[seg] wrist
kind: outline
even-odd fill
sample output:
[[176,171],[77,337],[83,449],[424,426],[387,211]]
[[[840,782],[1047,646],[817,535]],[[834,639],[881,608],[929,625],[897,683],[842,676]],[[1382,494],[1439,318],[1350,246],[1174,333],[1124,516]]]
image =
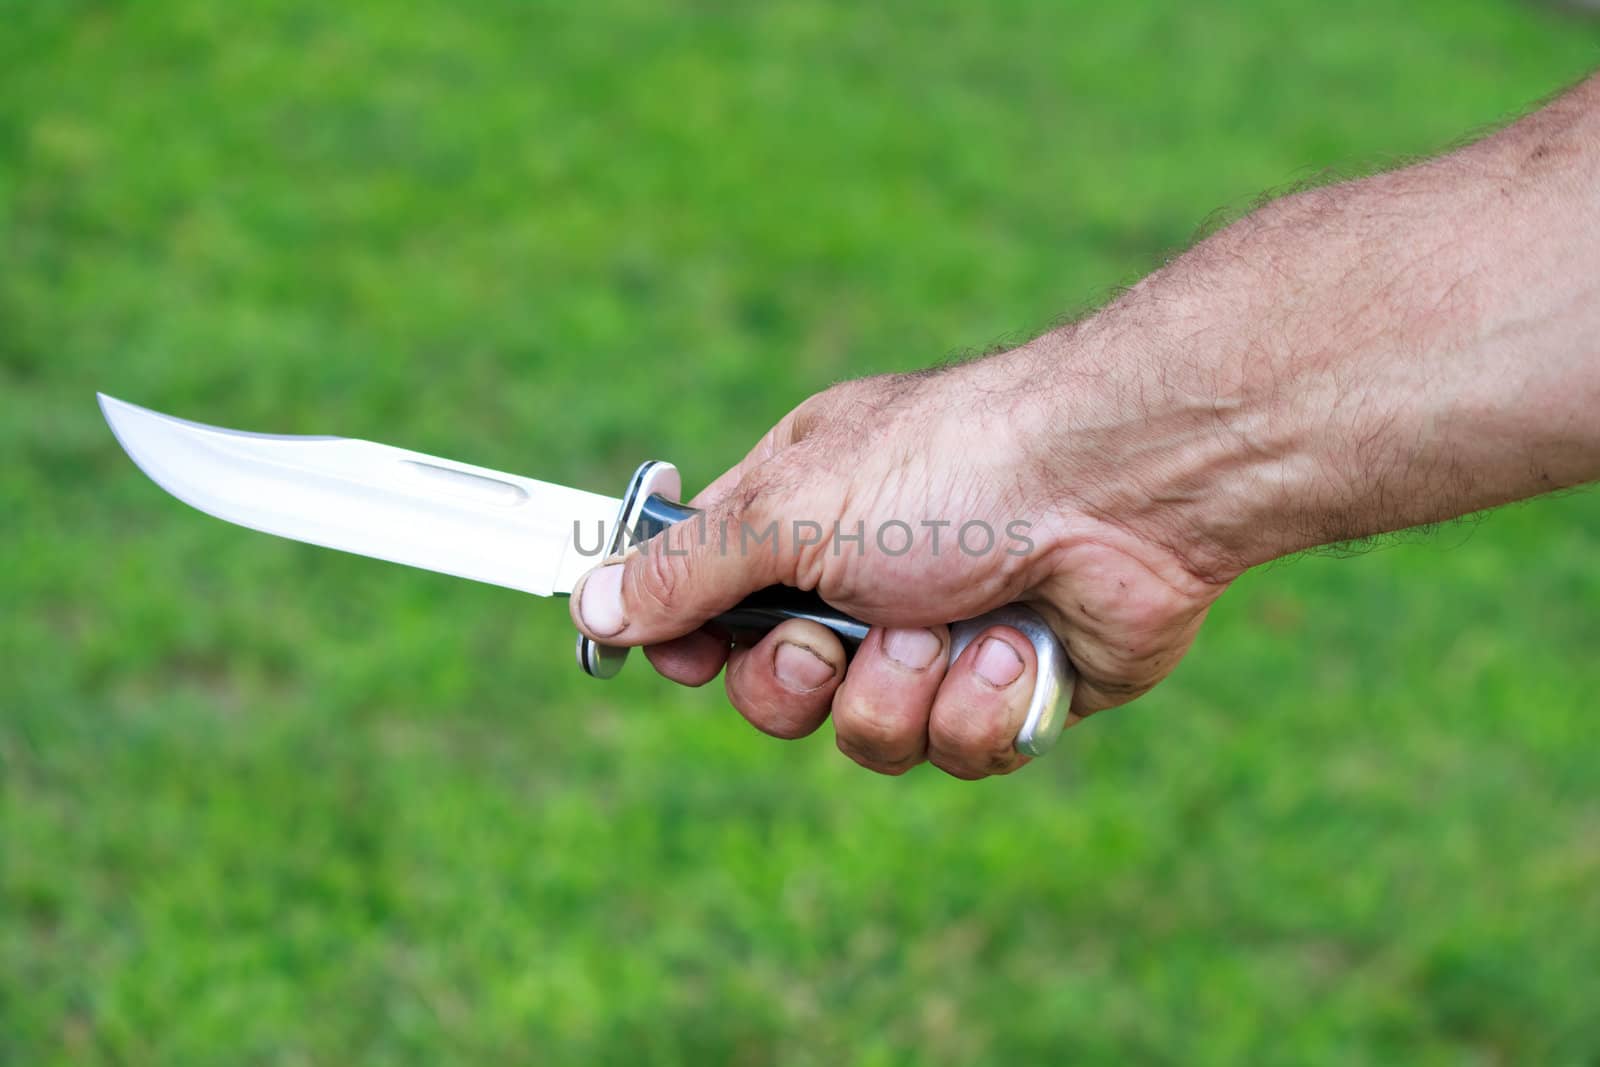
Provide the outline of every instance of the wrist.
[[992,360],[994,382],[1009,381],[1017,394],[1010,419],[1028,480],[1066,526],[1112,527],[1178,558],[1189,573],[1210,583],[1226,583],[1251,566],[1282,554],[1292,535],[1280,527],[1288,475],[1306,437],[1294,412],[1282,404],[1263,369],[1255,303],[1263,286],[1247,265],[1236,262],[1210,270],[1204,285],[1194,284],[1193,265],[1181,260],[1148,277],[1095,315],[1052,332]]

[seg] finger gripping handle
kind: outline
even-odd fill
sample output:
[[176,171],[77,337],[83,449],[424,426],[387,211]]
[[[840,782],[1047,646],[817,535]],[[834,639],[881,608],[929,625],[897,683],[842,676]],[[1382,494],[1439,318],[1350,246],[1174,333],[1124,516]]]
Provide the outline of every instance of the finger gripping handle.
[[[1015,628],[1033,645],[1037,663],[1035,686],[1024,721],[1014,741],[1017,752],[1034,756],[1045,754],[1060,736],[1074,687],[1075,673],[1060,639],[1036,611],[1019,602],[951,624],[950,663],[954,662],[980,634],[994,625]],[[802,619],[822,625],[834,632],[852,655],[869,632],[871,626],[832,607],[813,592],[775,585],[751,595],[713,621],[735,642],[752,643],[787,619]],[[676,471],[665,463],[646,463],[636,473],[622,507],[617,551],[624,547],[621,536],[625,533],[630,543],[646,540],[671,526],[694,519],[701,512],[669,499],[662,493],[678,494]],[[579,637],[579,662],[592,676],[609,677],[619,669],[627,650],[600,645],[585,637]]]
[[979,635],[992,626],[1009,626],[1021,632],[1031,643],[1036,653],[1037,667],[1035,685],[1026,716],[1014,742],[1017,752],[1036,757],[1045,754],[1061,736],[1075,685],[1076,675],[1065,648],[1057,635],[1036,611],[1022,603],[1014,603],[951,625],[951,663]]
[[[1044,755],[1060,736],[1074,687],[1075,673],[1060,639],[1037,612],[1024,604],[1016,603],[950,625],[949,663],[953,663],[976,638],[991,627],[1004,626],[1018,630],[1034,647],[1037,665],[1034,689],[1026,715],[1013,744],[1017,751],[1031,756]],[[867,624],[833,608],[814,593],[780,586],[759,591],[716,619],[715,624],[740,643],[752,643],[779,624],[790,619],[805,619],[825,626],[839,636],[847,651],[853,653],[871,629]]]

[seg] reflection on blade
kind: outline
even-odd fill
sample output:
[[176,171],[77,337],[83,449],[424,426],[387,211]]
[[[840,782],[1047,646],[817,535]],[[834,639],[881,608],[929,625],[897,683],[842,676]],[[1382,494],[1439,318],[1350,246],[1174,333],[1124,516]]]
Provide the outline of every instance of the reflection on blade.
[[598,561],[599,525],[609,533],[620,503],[612,498],[364,441],[334,437],[269,435],[226,430],[164,415],[100,394],[100,405],[120,444],[151,479],[184,502],[227,521],[288,538],[543,595],[569,593],[578,578]]

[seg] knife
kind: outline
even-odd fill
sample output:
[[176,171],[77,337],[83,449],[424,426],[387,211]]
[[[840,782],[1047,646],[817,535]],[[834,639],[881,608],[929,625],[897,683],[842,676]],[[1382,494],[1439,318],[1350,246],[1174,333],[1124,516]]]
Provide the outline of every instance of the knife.
[[[546,596],[569,596],[579,579],[599,562],[701,513],[676,501],[681,489],[678,472],[671,464],[653,460],[640,465],[620,499],[361,440],[327,436],[289,436],[236,431],[176,418],[98,393],[101,410],[121,446],[148,477],[176,498],[226,521],[279,536]],[[1026,755],[1042,755],[1059,738],[1076,677],[1059,638],[1035,611],[1019,602],[951,625],[950,662],[991,625],[1013,626],[1033,643],[1038,663],[1035,690],[1014,747]],[[869,625],[834,609],[814,593],[778,585],[752,595],[714,621],[732,640],[749,643],[786,619],[805,618],[830,628],[852,652],[867,635]],[[619,671],[629,651],[578,636],[578,663],[591,676],[608,679]]]

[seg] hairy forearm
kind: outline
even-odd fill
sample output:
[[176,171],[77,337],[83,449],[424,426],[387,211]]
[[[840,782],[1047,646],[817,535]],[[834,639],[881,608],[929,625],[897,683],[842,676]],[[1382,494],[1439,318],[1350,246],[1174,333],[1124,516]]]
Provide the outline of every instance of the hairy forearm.
[[1009,357],[1028,375],[1053,381],[1049,436],[1058,443],[1051,457],[1072,504],[1164,543],[1203,576],[1225,580],[1247,567],[1307,547],[1435,521],[1600,477],[1600,78],[1594,78],[1543,110],[1477,144],[1419,166],[1279,199],[1198,245],[1088,320],[1044,336]]

